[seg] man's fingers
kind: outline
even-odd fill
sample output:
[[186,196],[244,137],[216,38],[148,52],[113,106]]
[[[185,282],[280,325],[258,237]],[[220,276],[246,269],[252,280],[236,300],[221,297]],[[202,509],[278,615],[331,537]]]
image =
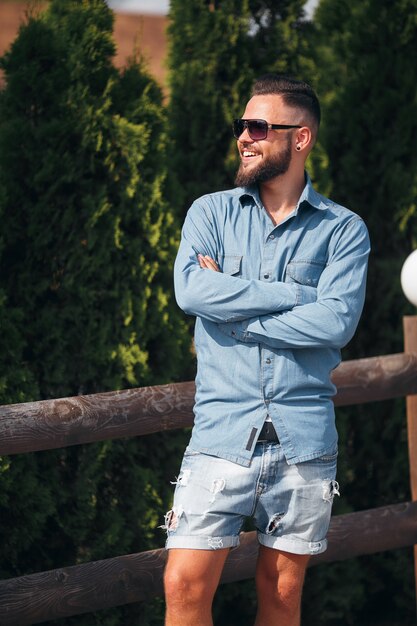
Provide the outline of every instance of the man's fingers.
[[198,254],[197,258],[199,262],[200,267],[204,269],[206,269],[206,265],[205,258],[200,254]]
[[210,257],[201,255],[198,255],[198,260],[201,268],[204,269],[214,269],[211,263],[215,263],[214,262]]
[[204,269],[209,269],[213,271],[220,271],[218,266],[216,262],[210,257],[207,255],[204,256],[200,254],[198,256],[198,260],[201,268]]
[[205,256],[206,266],[206,267],[215,271],[219,271],[219,268],[217,264],[212,258],[207,255]]

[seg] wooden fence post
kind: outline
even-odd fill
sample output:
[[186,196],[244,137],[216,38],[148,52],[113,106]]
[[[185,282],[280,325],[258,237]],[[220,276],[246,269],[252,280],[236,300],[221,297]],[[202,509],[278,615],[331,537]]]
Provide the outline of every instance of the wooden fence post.
[[[407,422],[408,436],[409,465],[412,501],[417,501],[417,395],[408,395],[406,399]],[[404,316],[403,321],[404,343],[404,353],[417,353],[417,316]],[[417,544],[414,547],[414,565],[416,592],[416,602],[417,600]]]

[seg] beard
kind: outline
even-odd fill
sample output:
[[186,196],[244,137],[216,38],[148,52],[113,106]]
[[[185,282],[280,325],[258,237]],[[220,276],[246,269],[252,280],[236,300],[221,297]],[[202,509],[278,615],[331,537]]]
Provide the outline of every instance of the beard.
[[235,185],[241,187],[253,186],[253,185],[265,182],[282,175],[287,172],[291,162],[292,156],[292,148],[291,137],[288,137],[286,145],[282,152],[274,156],[269,157],[265,159],[255,168],[247,170],[241,163],[235,177]]

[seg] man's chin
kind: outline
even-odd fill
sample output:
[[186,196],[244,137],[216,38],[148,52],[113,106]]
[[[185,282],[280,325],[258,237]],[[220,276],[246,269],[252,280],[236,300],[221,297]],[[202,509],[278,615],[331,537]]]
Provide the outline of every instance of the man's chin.
[[253,185],[258,182],[257,170],[251,170],[251,168],[245,167],[241,165],[238,170],[235,177],[235,186],[245,187]]
[[284,175],[288,170],[290,162],[289,160],[276,164],[269,164],[262,167],[248,169],[240,166],[235,177],[235,185],[239,187],[248,187],[264,183]]

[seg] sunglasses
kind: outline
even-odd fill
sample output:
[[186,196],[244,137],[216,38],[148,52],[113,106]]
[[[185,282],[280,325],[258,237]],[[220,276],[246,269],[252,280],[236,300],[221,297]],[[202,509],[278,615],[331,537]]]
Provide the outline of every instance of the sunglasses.
[[255,141],[266,139],[269,129],[279,130],[284,129],[284,130],[296,128],[301,128],[301,126],[295,125],[272,124],[268,124],[268,122],[262,119],[246,119],[238,118],[233,121],[233,134],[238,140],[246,128],[251,139]]

